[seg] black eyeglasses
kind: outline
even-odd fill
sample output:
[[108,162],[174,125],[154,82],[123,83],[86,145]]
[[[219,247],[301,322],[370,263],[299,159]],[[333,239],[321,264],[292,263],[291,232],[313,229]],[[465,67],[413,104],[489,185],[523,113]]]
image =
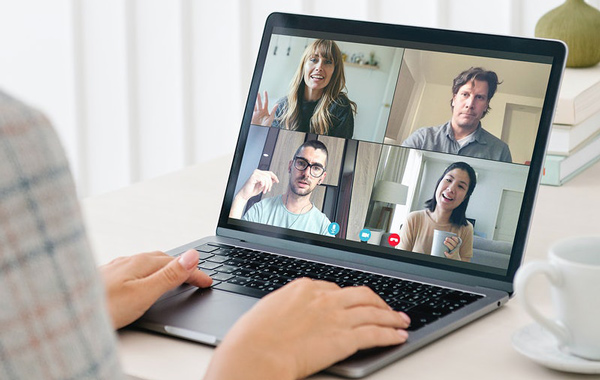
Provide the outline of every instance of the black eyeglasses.
[[295,156],[294,159],[294,167],[300,171],[304,171],[308,166],[310,169],[310,175],[316,178],[321,177],[325,171],[325,169],[320,163],[311,164],[305,159],[301,157]]

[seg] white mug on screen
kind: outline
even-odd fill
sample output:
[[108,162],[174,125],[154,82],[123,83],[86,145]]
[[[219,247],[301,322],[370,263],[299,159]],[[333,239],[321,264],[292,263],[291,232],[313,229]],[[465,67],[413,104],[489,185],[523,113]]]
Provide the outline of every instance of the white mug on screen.
[[462,244],[462,239],[455,233],[447,231],[439,230],[434,230],[434,235],[432,245],[431,256],[446,257],[444,253],[449,252],[450,254],[450,250],[444,243],[445,239],[449,237],[457,237],[459,241],[458,245],[456,247],[453,251],[459,249]]

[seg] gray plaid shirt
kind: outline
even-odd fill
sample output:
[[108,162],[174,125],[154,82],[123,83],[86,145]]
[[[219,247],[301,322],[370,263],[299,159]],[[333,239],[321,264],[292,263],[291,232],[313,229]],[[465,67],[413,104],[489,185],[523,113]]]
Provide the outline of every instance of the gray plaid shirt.
[[73,182],[67,160],[54,130],[43,115],[0,91],[0,379],[121,379],[122,375],[117,353],[116,339],[105,305],[104,290],[89,247]]

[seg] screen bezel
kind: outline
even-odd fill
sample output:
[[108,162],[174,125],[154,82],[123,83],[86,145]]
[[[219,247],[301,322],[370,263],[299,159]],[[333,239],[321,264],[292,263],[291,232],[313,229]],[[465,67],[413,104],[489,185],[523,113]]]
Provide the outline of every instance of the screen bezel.
[[[284,239],[297,243],[320,247],[337,251],[343,250],[354,253],[416,265],[425,265],[433,269],[450,271],[500,282],[511,283],[523,257],[543,166],[554,111],[566,58],[566,45],[558,41],[494,35],[359,21],[279,13],[272,13],[266,22],[247,99],[246,105],[218,224],[218,233],[233,237],[238,231],[247,237],[255,233],[275,239]],[[511,58],[551,64],[551,68],[536,139],[525,187],[523,200],[516,230],[526,232],[516,233],[507,270],[495,272],[475,264],[446,262],[416,255],[391,255],[388,248],[370,245],[365,251],[365,245],[354,241],[329,238],[271,226],[254,224],[228,218],[246,141],[250,127],[251,117],[260,83],[272,33],[283,30],[292,30],[304,36],[336,36],[357,37],[354,41],[361,42],[377,41],[381,43],[386,41],[394,46],[425,50],[430,50],[504,58]]]

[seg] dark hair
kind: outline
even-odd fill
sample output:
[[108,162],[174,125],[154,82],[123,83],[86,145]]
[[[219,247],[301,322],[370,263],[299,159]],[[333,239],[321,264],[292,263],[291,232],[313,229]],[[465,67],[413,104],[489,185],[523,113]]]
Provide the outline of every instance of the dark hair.
[[296,151],[294,154],[294,157],[298,156],[298,155],[302,149],[306,147],[310,147],[316,150],[323,150],[326,156],[326,160],[325,164],[327,163],[328,157],[328,150],[325,144],[319,140],[313,139],[312,140],[308,140],[303,143]]
[[434,193],[433,197],[425,202],[425,206],[430,212],[434,212],[437,205],[436,196],[435,196],[437,188],[447,173],[455,169],[460,169],[466,172],[470,177],[469,186],[466,195],[462,203],[452,211],[450,218],[450,222],[459,226],[467,226],[466,211],[470,197],[474,190],[477,182],[475,170],[470,165],[464,162],[455,162],[447,167],[442,175],[438,180],[434,189]]
[[[491,100],[495,93],[498,85],[503,82],[498,81],[498,77],[495,72],[486,70],[480,67],[471,67],[458,75],[453,81],[452,91],[453,97],[457,94],[460,88],[464,85],[475,80],[484,81],[488,83],[488,102]],[[492,109],[489,107],[484,111],[483,116],[484,116]],[[451,106],[452,104],[452,98],[451,100]]]

